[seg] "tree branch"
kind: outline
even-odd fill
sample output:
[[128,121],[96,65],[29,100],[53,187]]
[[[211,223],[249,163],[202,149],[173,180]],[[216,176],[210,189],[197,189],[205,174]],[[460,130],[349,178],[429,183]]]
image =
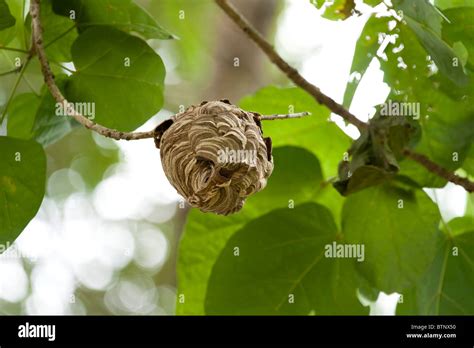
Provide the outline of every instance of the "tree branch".
[[[333,112],[341,116],[348,122],[354,125],[361,131],[367,128],[368,124],[360,120],[341,105],[328,96],[321,92],[319,88],[312,84],[299,74],[297,70],[289,65],[275,50],[271,44],[267,42],[263,36],[255,30],[253,26],[226,0],[214,0],[217,4],[240,29],[252,40],[283,73],[285,73],[290,80],[314,97],[318,103],[326,106]],[[469,192],[474,192],[474,183],[449,171],[432,161],[426,156],[407,149],[405,151],[406,156],[417,162],[430,171],[447,180],[463,187]]]
[[[142,132],[123,132],[105,127],[92,121],[75,110],[69,103],[56,85],[53,74],[50,67],[49,61],[46,55],[42,37],[43,30],[40,18],[40,0],[31,0],[30,11],[32,22],[32,42],[34,50],[38,57],[45,82],[51,94],[57,102],[68,106],[67,110],[72,111],[69,115],[85,127],[102,135],[117,140],[136,140],[150,138],[154,138],[154,131]],[[311,113],[301,113],[297,114],[277,115],[262,115],[261,120],[269,120],[287,118],[295,118],[308,115]]]
[[[43,39],[42,35],[43,31],[40,18],[40,0],[31,0],[30,8],[32,32],[32,43],[35,51],[38,56],[45,82],[50,92],[56,101],[64,105],[70,105],[59,89],[56,84],[47,58],[45,52],[43,44]],[[155,137],[154,136],[154,131],[142,132],[123,132],[105,127],[96,123],[79,113],[73,108],[67,108],[72,111],[70,115],[78,122],[87,128],[104,136],[118,140],[135,140]]]
[[432,161],[426,156],[422,154],[413,151],[409,149],[405,149],[404,154],[408,157],[414,160],[423,166],[430,171],[447,180],[455,184],[462,186],[466,191],[470,192],[474,192],[474,183],[467,179],[459,176],[452,172],[444,168]]
[[[341,105],[328,96],[321,92],[319,88],[309,82],[300,75],[297,70],[290,66],[258,32],[225,0],[214,0],[237,25],[259,46],[272,62],[284,72],[290,80],[313,96],[317,102],[327,107],[333,112],[339,115],[362,131],[367,128],[368,124],[360,120]],[[57,102],[68,106],[68,102],[56,85],[44,48],[42,35],[43,31],[40,18],[40,0],[31,0],[30,10],[31,18],[33,51],[29,54],[37,53],[46,85]],[[118,140],[136,140],[154,137],[154,131],[142,132],[123,132],[105,127],[90,120],[70,107],[72,117],[83,126],[104,136]],[[418,162],[430,171],[447,180],[463,187],[469,192],[474,192],[474,183],[449,171],[435,163],[424,155],[405,149],[406,156]],[[261,120],[269,120],[304,117],[310,113],[304,113],[281,115],[262,115]]]
[[354,125],[360,130],[367,128],[367,124],[360,120],[341,105],[328,96],[321,92],[319,88],[309,82],[294,68],[289,65],[275,50],[272,45],[269,44],[262,35],[255,30],[252,26],[233,6],[229,4],[227,0],[215,0],[216,2],[224,11],[247,35],[252,41],[254,41],[273,63],[279,67],[281,71],[285,73],[290,80],[313,96],[318,103],[326,106],[333,112],[341,116],[348,122]]

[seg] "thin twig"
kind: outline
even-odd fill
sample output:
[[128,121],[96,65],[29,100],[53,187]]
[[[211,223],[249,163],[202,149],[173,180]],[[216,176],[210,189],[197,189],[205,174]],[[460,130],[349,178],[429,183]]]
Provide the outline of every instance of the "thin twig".
[[413,151],[409,149],[405,149],[404,154],[408,157],[414,160],[423,166],[430,171],[443,178],[455,184],[462,186],[466,191],[470,192],[474,192],[474,183],[467,179],[459,176],[456,174],[444,168],[432,161],[426,156],[422,154]]
[[53,39],[44,46],[45,50],[47,48],[62,38],[74,29],[76,28],[76,24],[74,24],[74,25]]
[[[299,74],[297,70],[289,65],[275,50],[271,44],[267,42],[265,38],[226,0],[214,0],[217,4],[240,29],[252,40],[283,73],[285,73],[290,80],[314,97],[317,102],[327,107],[333,112],[341,116],[348,122],[354,125],[361,131],[367,128],[368,124],[360,120],[352,114],[343,106],[334,101],[333,99],[321,92],[319,88],[312,84]],[[424,155],[408,150],[404,151],[408,157],[424,166],[428,170],[447,180],[463,187],[469,192],[473,192],[474,183],[464,178],[460,177],[437,164]]]
[[264,115],[260,116],[260,119],[263,120],[273,120],[286,119],[301,118],[312,114],[309,112],[299,112],[301,113],[284,114],[280,114]]
[[[271,61],[276,65],[297,85],[309,93],[321,104],[326,106],[333,112],[339,115],[362,131],[367,128],[368,124],[358,119],[346,109],[331,98],[322,93],[319,88],[310,83],[299,74],[297,70],[290,66],[258,32],[225,0],[214,0],[239,27],[265,52]],[[39,16],[40,10],[40,0],[31,0],[30,11],[32,19],[32,39],[34,50],[38,56],[45,82],[56,101],[65,105],[69,104],[57,86],[44,50],[42,35],[42,28]],[[154,131],[142,132],[122,132],[114,129],[110,129],[95,123],[72,108],[67,108],[72,111],[71,116],[83,126],[104,136],[118,140],[136,140],[154,137]],[[405,149],[405,154],[410,158],[416,161],[432,172],[447,180],[463,187],[469,192],[474,192],[474,183],[449,171],[435,163],[424,155]],[[302,117],[308,113],[289,115],[273,115],[261,116],[261,119],[267,120]]]

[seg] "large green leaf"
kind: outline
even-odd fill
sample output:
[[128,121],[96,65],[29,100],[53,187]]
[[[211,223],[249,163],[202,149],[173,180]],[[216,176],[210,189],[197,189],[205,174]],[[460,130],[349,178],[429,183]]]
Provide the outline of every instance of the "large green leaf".
[[[0,46],[8,46],[26,48],[24,44],[24,29],[22,17],[23,9],[23,0],[0,0],[0,18],[1,25],[6,26],[2,29],[0,29]],[[12,45],[12,41],[16,38],[17,38],[16,42]]]
[[444,10],[445,9],[456,7],[470,6],[474,6],[474,0],[435,0],[434,2],[437,7]]
[[353,144],[350,150],[351,156],[351,161],[342,161],[339,165],[339,180],[332,185],[343,195],[347,195],[358,191],[370,186],[377,185],[394,177],[399,169],[398,160],[402,157],[403,149],[407,147],[413,147],[419,139],[419,128],[415,122],[409,118],[405,118],[385,116],[378,114],[370,120],[367,130],[362,131],[361,135]]
[[[52,0],[41,0],[41,13],[40,13],[43,29],[43,40],[48,58],[53,61],[60,62],[68,62],[72,60],[70,49],[77,36],[77,30],[74,22],[68,18],[55,14],[52,8]],[[29,14],[25,22],[26,30],[29,37],[31,34],[31,15]]]
[[457,217],[451,220],[446,224],[443,226],[443,230],[448,234],[452,236],[456,236],[472,230],[474,231],[474,216],[468,215],[465,216]]
[[[420,110],[420,122],[422,133],[422,137],[415,150],[421,152],[448,169],[453,170],[459,168],[466,157],[474,136],[473,84],[472,79],[470,84],[464,87],[459,87],[441,74],[433,69],[427,53],[412,30],[406,25],[399,22],[395,28],[390,29],[388,25],[390,18],[372,16],[368,21],[359,39],[354,57],[352,71],[363,73],[378,50],[380,41],[375,38],[381,38],[387,34],[394,35],[395,41],[389,44],[383,52],[379,52],[381,68],[384,72],[384,80],[392,89],[389,99],[394,102],[418,103]],[[430,187],[442,187],[446,182],[412,160],[401,160],[400,165],[400,173],[416,182],[421,186]],[[443,39],[447,42],[465,42],[469,36],[455,31],[443,30]],[[357,86],[357,80],[348,84],[344,100],[345,105],[350,105],[353,96]],[[433,23],[425,26],[431,26],[433,32],[441,30]],[[452,25],[459,25],[453,21]]]
[[[72,117],[62,115],[57,113],[57,104],[55,100],[51,95],[48,89],[44,85],[40,98],[32,93],[21,94],[14,98],[9,109],[9,116],[7,126],[8,135],[14,137],[24,139],[34,139],[45,147],[57,141],[67,134],[78,124]],[[63,76],[59,76],[56,80],[58,87],[63,91],[66,80]]]
[[247,224],[230,238],[213,267],[206,296],[206,314],[256,315],[261,314],[267,315],[284,314],[303,315],[312,313],[317,315],[342,314],[368,314],[368,309],[363,307],[357,297],[357,289],[360,283],[355,270],[353,259],[328,257],[327,250],[340,241],[336,225],[330,212],[323,206],[311,202],[292,209],[286,208],[275,210]]
[[23,139],[32,139],[34,136],[33,128],[35,123],[36,115],[41,99],[35,93],[24,93],[16,96],[12,101],[10,105],[9,112],[10,116],[8,117],[7,130],[7,136]]
[[456,234],[444,233],[440,235],[436,257],[425,274],[420,279],[416,286],[403,293],[403,302],[397,306],[397,314],[408,315],[474,315],[474,309],[474,269],[474,225],[470,225],[466,225],[464,230],[456,230]]
[[310,111],[313,115],[298,119],[264,121],[263,127],[265,134],[271,136],[274,146],[287,145],[295,145],[304,147],[313,152],[321,161],[324,177],[328,178],[337,175],[337,166],[350,146],[350,139],[335,123],[328,121],[330,113],[328,109],[316,103],[312,97],[304,91],[298,88],[282,88],[271,86],[258,91],[252,96],[247,96],[240,101],[240,106],[245,110],[258,112],[262,114],[268,114]]
[[132,131],[141,125],[160,110],[163,104],[163,89],[165,70],[161,59],[143,40],[115,29],[106,27],[95,27],[87,30],[79,35],[72,47],[72,56],[77,71],[71,78],[66,87],[67,99],[72,102],[85,102],[94,103],[96,116],[94,121],[110,128],[114,128],[123,131]]
[[453,46],[457,43],[461,43],[466,48],[468,55],[468,61],[472,68],[474,68],[474,29],[472,24],[474,16],[474,7],[459,7],[445,10],[443,13],[449,21],[443,24],[442,35],[446,42]]
[[469,216],[474,216],[474,193],[469,193],[467,197],[466,208],[466,215]]
[[0,244],[4,246],[8,243],[12,243],[18,236],[28,223],[36,214],[44,197],[45,189],[46,157],[41,146],[35,142],[16,139],[8,137],[0,137]]
[[[219,254],[229,238],[249,221],[274,209],[293,206],[297,207],[305,202],[312,200],[322,200],[326,203],[324,192],[328,190],[335,191],[329,186],[321,187],[322,175],[319,162],[315,156],[304,149],[293,147],[283,147],[274,149],[274,158],[275,168],[264,190],[249,198],[240,212],[229,216],[221,216],[203,213],[196,209],[190,211],[183,238],[180,245],[178,268],[178,294],[184,295],[184,303],[180,302],[178,295],[177,314],[204,314],[204,299],[211,270]],[[332,204],[340,205],[340,200]]]
[[53,8],[55,12],[61,15],[70,17],[72,13],[78,25],[81,30],[91,26],[95,26],[110,25],[127,32],[135,32],[147,39],[171,39],[173,36],[160,26],[146,11],[131,0],[72,0],[68,1],[60,0],[53,0]]
[[5,1],[6,0],[0,0],[0,30],[1,30],[14,26],[16,21],[15,19],[10,12],[8,5]]
[[463,164],[463,169],[467,171],[467,172],[470,176],[474,176],[474,145],[471,145],[471,147],[467,155],[466,159]]
[[[384,62],[385,80],[392,84],[398,83],[396,92],[398,96],[391,96],[395,99],[419,103],[421,112],[420,122],[423,134],[422,138],[416,149],[419,152],[425,153],[431,159],[448,169],[454,170],[460,167],[467,155],[470,146],[474,138],[474,109],[472,104],[474,80],[466,87],[461,88],[439,74],[432,76],[427,68],[422,48],[418,45],[412,33],[406,27],[400,26],[400,39],[406,46],[405,52],[402,56],[407,68],[403,70]],[[440,187],[444,185],[445,181],[428,172],[417,163],[408,160],[401,163],[402,173],[418,182],[423,186]],[[393,61],[398,59],[389,46],[387,56]]]
[[364,4],[365,3],[373,7],[374,7],[382,2],[384,0],[364,0]]
[[348,243],[365,244],[365,261],[357,265],[358,269],[369,281],[372,286],[387,293],[403,290],[413,285],[425,271],[435,256],[436,238],[440,216],[436,205],[421,190],[409,190],[387,185],[382,185],[361,191],[348,197],[344,204],[342,216],[342,231]]
[[388,24],[391,18],[392,17],[381,17],[373,15],[367,20],[356,46],[351,67],[351,78],[346,87],[343,104],[346,108],[349,108],[357,88],[371,61],[375,58],[381,42],[380,40],[382,36],[387,32],[389,28]]
[[466,85],[468,82],[468,78],[465,74],[461,64],[453,64],[453,61],[458,58],[454,51],[441,37],[441,26],[442,18],[438,11],[426,0],[413,1],[407,0],[394,0],[394,7],[399,10],[403,11],[403,18],[407,23],[410,28],[416,35],[418,39],[426,50],[431,56],[442,73],[448,77],[454,82],[460,85]]

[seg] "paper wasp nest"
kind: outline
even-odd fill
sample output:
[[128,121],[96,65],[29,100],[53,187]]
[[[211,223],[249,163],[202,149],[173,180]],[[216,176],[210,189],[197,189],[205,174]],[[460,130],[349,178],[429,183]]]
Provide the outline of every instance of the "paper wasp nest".
[[176,115],[160,124],[155,130],[155,144],[160,149],[163,168],[168,180],[191,205],[203,211],[225,215],[237,212],[242,208],[246,198],[264,188],[273,169],[270,138],[263,138],[259,115],[255,113],[245,111],[227,101],[228,100],[205,102],[198,106],[192,106],[182,113]]

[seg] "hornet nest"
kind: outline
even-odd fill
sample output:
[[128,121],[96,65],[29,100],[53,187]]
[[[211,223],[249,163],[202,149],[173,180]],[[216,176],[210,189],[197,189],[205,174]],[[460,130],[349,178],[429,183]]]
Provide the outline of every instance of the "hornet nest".
[[203,211],[226,215],[237,212],[242,208],[247,197],[263,189],[273,170],[273,163],[271,149],[271,138],[263,138],[259,114],[245,111],[232,104],[227,100],[202,102],[199,106],[191,106],[185,111],[175,115],[160,124],[155,130],[155,145],[160,149],[163,168],[168,179],[175,189],[187,200],[190,205]]

